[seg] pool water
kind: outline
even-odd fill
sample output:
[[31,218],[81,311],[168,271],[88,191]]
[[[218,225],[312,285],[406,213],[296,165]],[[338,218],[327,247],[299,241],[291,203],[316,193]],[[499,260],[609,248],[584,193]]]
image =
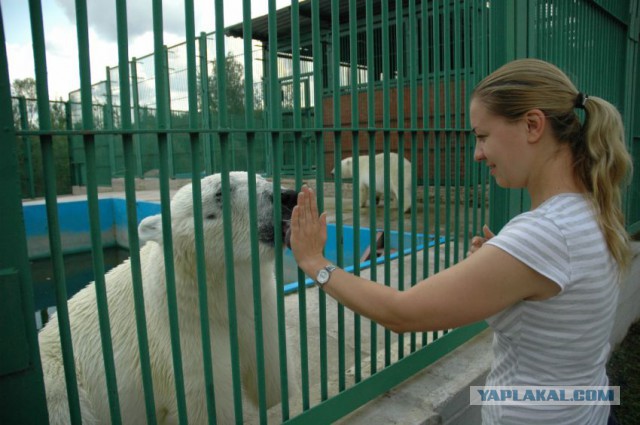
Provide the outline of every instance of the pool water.
[[[53,264],[51,258],[35,259],[30,262],[34,293],[34,300],[37,316],[38,329],[48,320],[49,315],[54,312],[56,303],[53,270]],[[91,252],[64,255],[63,259],[67,290],[67,299],[94,280],[92,257]],[[283,271],[284,293],[288,294],[298,290],[298,267],[290,250],[286,249],[283,256]],[[129,258],[129,250],[119,247],[112,247],[103,249],[105,273]],[[347,240],[348,244],[343,244],[343,263],[347,271],[352,271],[355,263],[352,247],[353,243],[353,228],[346,225],[343,229],[343,241]],[[330,261],[337,262],[337,248],[335,232],[335,226],[329,225],[329,238],[326,249],[325,254]],[[360,256],[365,251],[369,243],[369,229],[360,229]],[[397,245],[397,234],[392,233],[392,251]],[[405,237],[405,247],[411,247],[408,233]],[[313,280],[306,277],[304,282],[306,286],[313,284]],[[361,268],[370,267],[370,261],[361,263]],[[397,253],[392,253],[391,258],[397,257]],[[377,263],[382,262],[383,258],[377,258]],[[422,236],[417,240],[422,244]],[[423,249],[423,245],[419,245],[417,249]],[[433,244],[432,237],[429,245]]]
[[[86,201],[71,201],[58,204],[63,252],[76,252],[72,254],[65,254],[63,259],[68,298],[72,296],[81,289],[94,280],[92,255],[90,251],[91,243],[89,235],[88,209]],[[49,257],[48,230],[44,203],[30,204],[26,203],[23,207],[31,264],[31,271],[33,283],[37,322],[39,327],[48,320],[48,315],[54,311],[56,303],[52,261]],[[117,198],[99,199],[100,221],[103,243],[108,246],[103,249],[105,273],[128,258],[128,237],[125,200]],[[338,242],[335,224],[328,224],[328,238],[325,251],[327,259],[337,264],[338,248],[342,249],[342,267],[347,271],[353,271],[355,262],[359,261],[370,242],[370,228],[361,228],[356,232],[352,226],[342,226],[341,241]],[[286,248],[283,257],[283,278],[285,294],[297,291],[299,287],[297,266],[290,250]],[[138,201],[136,205],[138,222],[146,217],[160,212],[159,204],[150,202]],[[392,231],[389,238],[391,253],[390,259],[397,258],[400,238],[398,232]],[[417,250],[425,249],[425,239],[428,246],[434,246],[433,237],[426,238],[421,234],[417,234]],[[405,232],[403,240],[405,256],[411,252],[411,234]],[[359,237],[359,251],[356,256],[354,252],[354,237]],[[359,268],[364,269],[371,266],[371,261],[363,261]],[[305,277],[304,286],[313,285],[313,280]],[[375,263],[382,263],[384,258],[376,258]],[[438,243],[444,242],[442,237]]]

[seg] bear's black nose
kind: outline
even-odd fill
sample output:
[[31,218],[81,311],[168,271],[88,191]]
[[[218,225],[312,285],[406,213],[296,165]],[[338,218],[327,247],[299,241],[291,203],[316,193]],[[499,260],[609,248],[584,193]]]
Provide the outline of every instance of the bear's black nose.
[[292,211],[294,207],[295,207],[297,203],[297,199],[298,195],[296,191],[290,190],[282,190],[281,195],[281,201],[283,212],[287,210]]

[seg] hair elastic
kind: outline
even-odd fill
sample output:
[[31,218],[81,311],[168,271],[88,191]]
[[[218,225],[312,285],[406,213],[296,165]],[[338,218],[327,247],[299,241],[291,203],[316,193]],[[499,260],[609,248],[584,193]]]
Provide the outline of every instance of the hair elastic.
[[581,109],[585,109],[586,102],[587,102],[589,98],[588,95],[581,92],[579,92],[574,103],[574,107]]

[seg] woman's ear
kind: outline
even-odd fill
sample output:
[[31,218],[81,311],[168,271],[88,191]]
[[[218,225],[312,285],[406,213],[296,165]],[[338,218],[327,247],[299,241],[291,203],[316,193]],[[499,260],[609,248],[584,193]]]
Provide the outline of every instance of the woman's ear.
[[525,122],[527,126],[528,138],[528,143],[535,143],[540,140],[543,134],[546,127],[546,117],[544,113],[539,109],[533,109],[525,114]]

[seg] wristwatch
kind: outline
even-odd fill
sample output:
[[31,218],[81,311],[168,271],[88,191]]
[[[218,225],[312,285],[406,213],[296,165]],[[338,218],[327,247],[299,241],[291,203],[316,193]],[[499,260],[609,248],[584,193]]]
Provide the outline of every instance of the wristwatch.
[[316,283],[318,287],[322,288],[329,280],[332,272],[337,268],[336,266],[332,264],[328,264],[328,265],[319,270],[317,275],[316,278]]

